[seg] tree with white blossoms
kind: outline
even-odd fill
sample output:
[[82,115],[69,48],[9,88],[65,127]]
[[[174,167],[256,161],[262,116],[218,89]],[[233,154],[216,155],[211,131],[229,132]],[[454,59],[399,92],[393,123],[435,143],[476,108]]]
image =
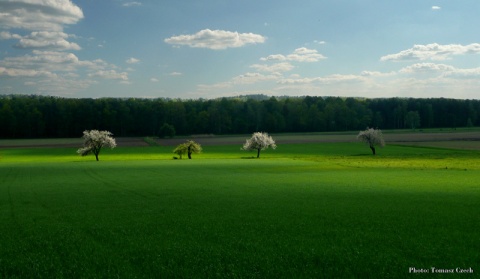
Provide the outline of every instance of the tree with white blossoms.
[[357,134],[357,139],[365,143],[369,146],[372,151],[373,155],[375,155],[376,151],[375,147],[378,146],[382,147],[386,145],[385,144],[381,130],[366,127],[368,128],[364,131],[360,131],[358,135]]
[[245,151],[253,150],[257,150],[257,158],[259,158],[261,149],[262,150],[264,150],[270,147],[275,150],[277,146],[271,136],[268,135],[268,133],[262,132],[256,132],[254,133],[253,133],[251,138],[246,140],[245,144],[243,145],[242,150],[247,150]]
[[116,147],[116,140],[112,137],[112,133],[108,131],[88,130],[83,131],[84,147],[77,150],[77,153],[82,156],[86,156],[92,153],[95,155],[97,161],[99,161],[98,156],[101,150],[104,146],[112,148],[112,149]]
[[201,153],[202,149],[201,145],[192,140],[188,140],[188,141],[177,146],[172,152],[178,155],[179,155],[180,159],[182,159],[182,155],[185,154],[187,154],[189,159],[192,159],[191,154],[194,153]]

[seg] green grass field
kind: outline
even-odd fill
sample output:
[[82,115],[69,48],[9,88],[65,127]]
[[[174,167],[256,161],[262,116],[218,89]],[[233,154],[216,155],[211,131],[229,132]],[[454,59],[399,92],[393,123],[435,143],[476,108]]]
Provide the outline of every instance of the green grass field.
[[[311,143],[307,144],[285,144],[262,153],[260,159],[250,159],[257,154],[239,150],[241,145],[204,146],[204,154],[193,154],[193,160],[172,160],[172,147],[126,147],[102,151],[99,163],[92,157],[77,156],[74,148],[22,148],[0,149],[0,278],[246,278],[416,278],[419,274],[409,274],[409,268],[473,268],[475,274],[462,274],[461,279],[480,274],[480,152],[449,149],[388,145],[378,151],[378,157],[370,156],[368,147],[355,143]],[[436,274],[435,278],[453,278],[460,274]]]

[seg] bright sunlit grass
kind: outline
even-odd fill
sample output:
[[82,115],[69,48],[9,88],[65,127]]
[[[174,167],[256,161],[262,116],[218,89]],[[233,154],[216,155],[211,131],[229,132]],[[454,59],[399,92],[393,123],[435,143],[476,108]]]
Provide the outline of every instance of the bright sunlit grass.
[[279,145],[278,149],[262,152],[260,159],[250,159],[257,154],[241,151],[237,145],[205,146],[202,154],[194,154],[194,159],[173,160],[172,147],[125,147],[102,151],[99,163],[93,157],[79,157],[74,148],[0,149],[0,277],[10,278],[55,277],[118,277],[205,278],[209,277],[248,278],[367,278],[371,277],[406,278],[410,267],[478,267],[480,198],[480,152],[398,146],[389,146],[379,150],[377,156],[370,156],[368,147],[353,143]]

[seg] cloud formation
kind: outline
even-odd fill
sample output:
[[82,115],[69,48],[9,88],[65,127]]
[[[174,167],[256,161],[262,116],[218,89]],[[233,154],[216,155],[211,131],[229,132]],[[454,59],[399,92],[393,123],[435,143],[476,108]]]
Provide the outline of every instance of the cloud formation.
[[136,6],[140,6],[143,4],[140,2],[126,2],[128,3],[123,3],[122,6],[127,7]]
[[260,59],[262,61],[286,61],[307,62],[317,62],[323,59],[327,58],[321,54],[319,54],[317,50],[313,49],[309,49],[304,47],[300,48],[298,48],[292,53],[288,55],[276,54],[267,56]]
[[250,66],[250,67],[262,72],[283,72],[290,71],[296,67],[287,62],[281,62],[283,63],[278,63],[270,65],[260,64],[255,64]]
[[278,82],[280,84],[310,84],[314,83],[325,84],[350,83],[355,82],[361,82],[365,81],[365,78],[361,76],[357,75],[347,75],[333,74],[335,75],[324,76],[326,77],[305,78],[287,79],[283,79]]
[[132,57],[128,59],[125,61],[127,64],[136,64],[140,62],[140,60]]
[[480,43],[475,43],[467,45],[452,44],[446,45],[442,45],[435,43],[431,44],[425,45],[414,45],[413,48],[407,49],[395,54],[391,54],[384,56],[379,59],[382,61],[392,61],[397,62],[397,61],[420,60],[446,60],[451,58],[451,56],[455,55],[476,54],[480,53]]
[[[118,80],[122,83],[129,83],[128,74],[119,70],[119,68],[100,59],[92,60],[80,60],[72,51],[82,50],[79,45],[68,40],[77,36],[63,32],[65,25],[75,24],[84,17],[82,10],[70,0],[0,0],[0,30],[0,40],[17,40],[13,48],[31,51],[20,56],[5,56],[0,62],[0,77],[24,79],[23,85],[35,87],[36,93],[46,92],[50,94],[70,94],[78,90],[83,90],[96,83],[100,79],[109,79]],[[139,59],[129,58],[126,63],[138,63]]]
[[17,34],[12,34],[9,32],[3,31],[1,32],[0,33],[0,39],[4,40],[15,39],[20,39],[23,37]]
[[206,48],[214,50],[221,50],[229,48],[236,48],[251,44],[265,43],[266,38],[260,35],[251,33],[242,33],[220,30],[215,30],[205,29],[191,35],[185,35],[175,36],[165,39],[164,42],[174,45],[185,45],[194,48]]
[[7,28],[17,28],[30,30],[63,31],[63,25],[68,24],[75,24],[84,17],[82,10],[69,0],[12,0],[8,1],[0,1],[0,26]]
[[25,49],[31,48],[34,49],[44,48],[46,49],[69,50],[80,50],[81,48],[78,44],[70,42],[66,40],[70,36],[63,32],[40,31],[36,32],[33,32],[29,35],[20,38],[19,42],[14,47]]

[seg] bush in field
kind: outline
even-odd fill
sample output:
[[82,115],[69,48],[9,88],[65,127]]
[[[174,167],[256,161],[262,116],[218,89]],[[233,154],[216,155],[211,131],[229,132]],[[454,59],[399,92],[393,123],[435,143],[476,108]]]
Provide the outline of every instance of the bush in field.
[[77,150],[77,151],[81,156],[85,156],[91,153],[95,155],[97,161],[99,161],[98,156],[101,150],[101,148],[105,146],[113,149],[116,145],[115,139],[112,137],[112,133],[108,131],[88,130],[83,131],[84,147]]
[[176,132],[175,128],[174,126],[167,123],[164,123],[161,127],[159,132],[159,136],[162,137],[167,137],[172,138],[175,136]]
[[360,131],[358,135],[357,134],[357,139],[361,141],[366,143],[370,148],[372,151],[373,155],[375,155],[376,151],[375,147],[378,146],[383,147],[385,144],[381,130],[378,129],[368,128],[364,131]]
[[201,153],[202,150],[201,145],[192,140],[188,140],[188,141],[177,146],[173,151],[173,153],[178,154],[181,160],[183,154],[187,154],[189,159],[192,159],[191,154],[194,153]]
[[268,133],[262,132],[256,132],[254,133],[253,133],[251,138],[246,140],[245,144],[243,145],[242,150],[257,150],[257,158],[259,158],[261,149],[262,150],[264,150],[270,147],[274,149],[277,147],[274,140],[273,140],[271,136],[268,135]]

